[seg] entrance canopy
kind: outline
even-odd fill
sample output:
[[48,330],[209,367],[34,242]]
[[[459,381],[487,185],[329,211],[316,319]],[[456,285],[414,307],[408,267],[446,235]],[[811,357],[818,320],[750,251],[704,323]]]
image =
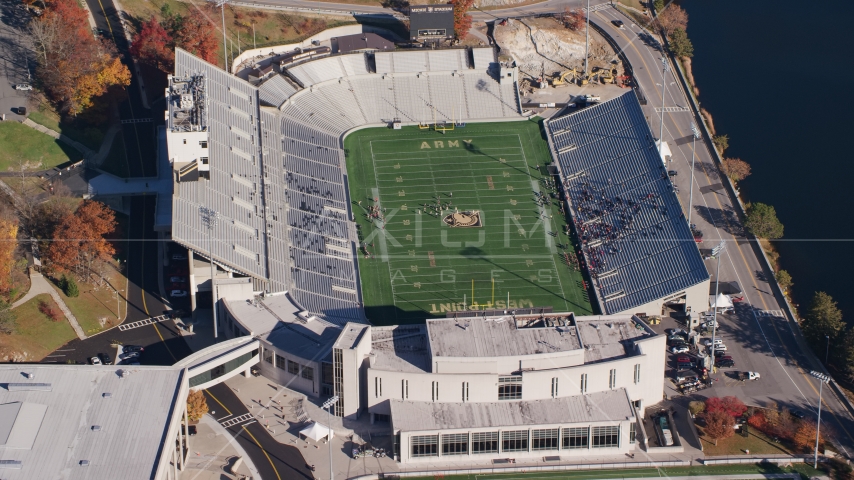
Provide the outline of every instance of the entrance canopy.
[[328,427],[318,423],[319,422],[313,422],[313,423],[299,432],[300,436],[310,438],[316,442],[323,438],[328,436],[330,438],[334,437],[334,433]]
[[733,307],[733,303],[729,297],[721,293],[717,297],[711,296],[710,297],[711,308],[728,308]]

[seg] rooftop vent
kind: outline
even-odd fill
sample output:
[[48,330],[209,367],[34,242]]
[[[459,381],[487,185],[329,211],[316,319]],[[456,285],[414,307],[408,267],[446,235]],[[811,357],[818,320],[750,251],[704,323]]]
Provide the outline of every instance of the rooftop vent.
[[90,464],[89,460],[81,460],[79,463],[80,466],[88,467]]
[[22,374],[26,377],[26,378],[31,380],[35,378],[35,375],[32,373],[28,373],[26,372]]
[[16,460],[0,460],[0,469],[13,469],[20,470],[22,467],[22,461]]
[[104,392],[102,395],[102,397],[107,398],[111,397],[113,395],[109,392]]
[[101,426],[99,425],[94,425],[90,428],[93,429],[91,430],[96,432],[101,430]]
[[50,383],[7,383],[6,386],[8,391],[51,391],[52,387]]

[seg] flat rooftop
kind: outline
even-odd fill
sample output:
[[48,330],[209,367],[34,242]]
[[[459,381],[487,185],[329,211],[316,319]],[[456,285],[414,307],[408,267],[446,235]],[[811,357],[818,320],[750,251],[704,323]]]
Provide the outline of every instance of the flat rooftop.
[[430,357],[427,336],[427,330],[425,325],[400,325],[388,327],[372,327],[371,331],[372,343],[372,368],[383,370],[416,373],[430,373]]
[[516,316],[512,315],[426,320],[430,348],[435,357],[493,357],[520,356],[576,350],[581,348],[573,321],[573,313],[547,314],[542,320],[540,315]]
[[482,403],[449,403],[404,401],[395,399],[390,401],[392,424],[395,430],[412,432],[453,430],[496,427],[515,427],[619,421],[634,417],[634,412],[625,389],[621,388],[608,391],[560,398],[530,401],[509,401]]
[[288,295],[283,294],[256,299],[234,300],[228,302],[228,308],[241,323],[251,330],[251,334],[266,340],[285,353],[289,353],[304,359],[314,359],[319,361],[327,356],[342,330],[340,327],[315,316],[307,316],[293,303]]
[[576,322],[577,328],[585,349],[585,363],[592,363],[636,354],[634,347],[634,342],[641,339],[657,335],[640,321],[634,317],[626,315],[627,316],[609,316],[605,317],[593,316],[578,317]]
[[[0,448],[0,460],[21,461],[21,469],[2,469],[3,480],[44,479],[128,480],[153,478],[165,445],[165,438],[181,383],[182,369],[172,367],[140,366],[135,367],[42,365],[0,364],[0,437],[6,437]],[[123,378],[116,372],[126,369],[130,373]],[[25,378],[24,373],[34,374],[34,379]],[[88,466],[80,465],[83,460],[89,461]]]

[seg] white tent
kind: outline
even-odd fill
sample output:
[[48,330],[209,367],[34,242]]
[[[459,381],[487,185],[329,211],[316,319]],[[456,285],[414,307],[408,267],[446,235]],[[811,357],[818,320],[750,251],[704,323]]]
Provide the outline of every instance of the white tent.
[[659,147],[660,145],[659,152],[662,161],[665,166],[667,166],[667,162],[671,159],[672,153],[670,148],[667,142],[662,143],[659,141],[655,141],[656,146]]
[[313,439],[316,442],[325,437],[329,436],[329,438],[334,437],[334,433],[328,427],[318,423],[319,422],[313,422],[313,423],[299,432],[300,436]]
[[729,297],[721,293],[717,297],[711,296],[710,297],[711,308],[728,308],[733,307],[733,303]]

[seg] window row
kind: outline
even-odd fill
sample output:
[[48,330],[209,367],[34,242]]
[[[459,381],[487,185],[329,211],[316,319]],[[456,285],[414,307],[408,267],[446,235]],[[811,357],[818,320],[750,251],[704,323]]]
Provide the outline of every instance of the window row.
[[296,376],[300,376],[305,379],[312,381],[314,380],[314,368],[300,364],[291,360],[286,359],[280,355],[275,354],[273,350],[265,349],[263,356],[264,361],[280,369],[285,370],[289,373]]
[[[461,433],[434,435],[415,435],[410,437],[410,449],[412,457],[424,457],[444,455],[488,454],[503,452],[518,452],[620,447],[620,426],[595,426],[591,427],[557,428],[493,432]],[[629,434],[634,434],[634,424]]]

